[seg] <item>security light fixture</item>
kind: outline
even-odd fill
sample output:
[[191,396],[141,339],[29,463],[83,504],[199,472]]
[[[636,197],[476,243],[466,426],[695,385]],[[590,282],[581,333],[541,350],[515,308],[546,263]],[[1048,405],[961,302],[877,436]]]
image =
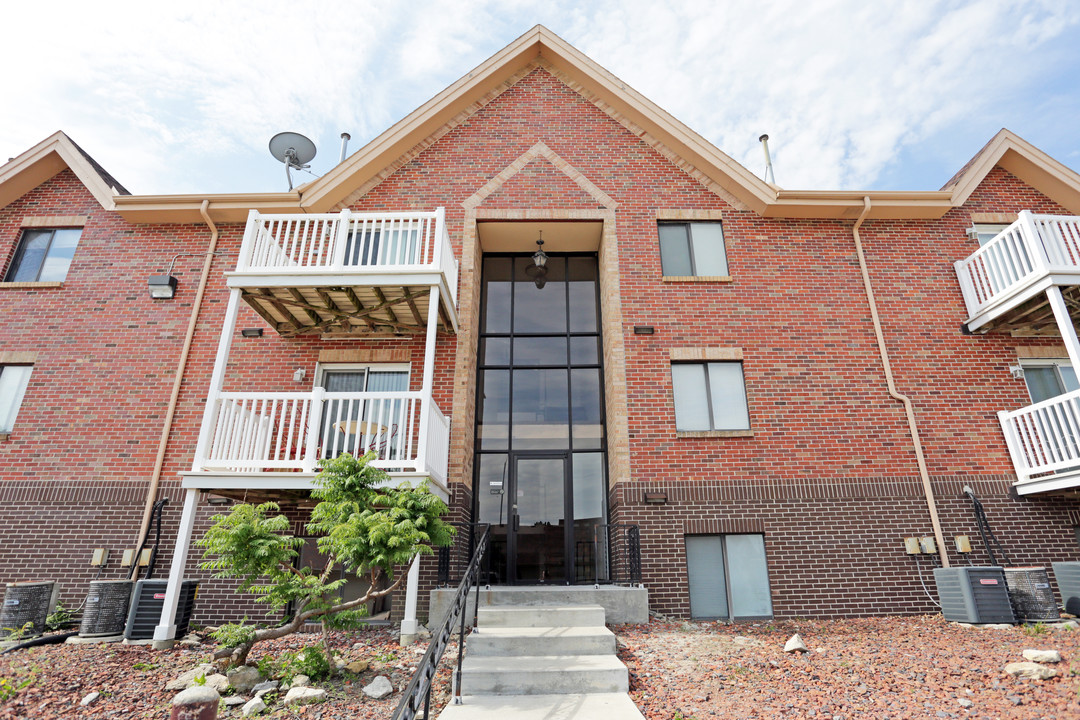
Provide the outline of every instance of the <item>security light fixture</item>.
[[149,295],[153,299],[174,299],[178,282],[172,273],[176,260],[181,257],[209,255],[217,255],[220,253],[212,252],[205,252],[203,253],[181,253],[173,256],[169,264],[167,272],[163,275],[150,276],[148,282]]
[[177,279],[171,275],[161,275],[159,276],[150,276],[148,282],[149,295],[153,299],[173,299],[177,288]]
[[544,242],[542,239],[542,231],[540,231],[540,236],[537,242],[538,249],[532,256],[533,265],[527,267],[525,271],[527,276],[534,281],[534,283],[538,289],[542,289],[546,284],[547,273],[548,271],[546,265],[548,257],[542,249]]
[[306,376],[306,370],[302,368],[297,368],[293,374],[293,381],[299,383],[304,381]]
[[644,502],[647,504],[667,504],[667,495],[663,492],[644,492]]
[[241,335],[246,338],[263,337],[263,328],[243,328],[241,331]]

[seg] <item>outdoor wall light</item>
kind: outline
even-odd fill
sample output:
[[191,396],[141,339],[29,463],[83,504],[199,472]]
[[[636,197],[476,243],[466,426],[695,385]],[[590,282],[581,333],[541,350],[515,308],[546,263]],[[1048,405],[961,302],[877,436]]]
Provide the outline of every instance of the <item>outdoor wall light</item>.
[[150,297],[154,299],[172,299],[175,295],[177,284],[177,279],[171,275],[162,275],[160,276],[150,276],[148,282],[148,286]]
[[241,331],[241,335],[246,338],[263,337],[263,328],[243,328]]
[[544,242],[542,239],[542,231],[540,231],[540,236],[537,242],[538,249],[532,256],[533,265],[527,267],[525,271],[527,276],[534,281],[535,286],[541,290],[546,284],[546,279],[548,270],[546,266],[548,257],[542,249]]
[[217,255],[220,253],[212,252],[206,252],[202,253],[181,253],[173,256],[169,264],[167,272],[163,275],[150,276],[148,282],[149,295],[153,299],[174,299],[178,282],[176,277],[172,275],[173,268],[177,259],[181,257],[211,255]]
[[644,502],[647,504],[667,504],[667,497],[666,493],[660,492],[644,492]]
[[306,370],[302,368],[297,368],[293,374],[293,378],[294,382],[303,382],[306,376]]

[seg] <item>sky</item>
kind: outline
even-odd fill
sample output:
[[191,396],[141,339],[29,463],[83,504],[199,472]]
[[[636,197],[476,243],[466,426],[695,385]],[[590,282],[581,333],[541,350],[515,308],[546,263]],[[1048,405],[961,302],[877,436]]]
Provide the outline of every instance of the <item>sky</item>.
[[759,134],[768,133],[777,184],[787,189],[937,190],[1004,126],[1075,170],[1080,166],[1080,3],[1073,0],[791,0],[723,1],[630,0],[585,2],[506,0],[309,2],[297,0],[78,3],[62,1],[13,4],[4,10],[6,31],[0,48],[6,97],[0,108],[0,159],[12,158],[61,129],[135,194],[286,191],[285,168],[268,153],[268,140],[280,130],[309,136],[319,148],[309,174],[294,174],[298,183],[325,173],[337,163],[342,131],[351,133],[350,154],[540,22],[759,176],[765,173]]

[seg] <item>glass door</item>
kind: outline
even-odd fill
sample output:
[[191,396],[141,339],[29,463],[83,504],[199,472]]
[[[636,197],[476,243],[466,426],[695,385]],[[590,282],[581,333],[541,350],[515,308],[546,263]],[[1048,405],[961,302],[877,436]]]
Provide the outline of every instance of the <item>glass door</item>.
[[548,583],[567,583],[567,548],[566,496],[567,454],[553,456],[519,456],[515,458],[510,490],[511,504],[507,543],[508,573],[511,582],[525,584]]

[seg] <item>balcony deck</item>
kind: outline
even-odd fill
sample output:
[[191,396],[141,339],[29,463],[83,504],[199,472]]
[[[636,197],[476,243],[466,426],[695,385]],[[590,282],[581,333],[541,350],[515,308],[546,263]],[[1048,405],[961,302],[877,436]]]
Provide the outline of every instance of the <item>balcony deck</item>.
[[1040,493],[1074,491],[1080,490],[1080,391],[1073,391],[1012,412],[999,412],[999,417],[1018,480],[1015,486],[1020,495]]
[[1034,215],[1026,211],[1020,213],[1020,219],[1009,226],[971,256],[954,264],[968,313],[967,328],[973,332],[1003,331],[1021,335],[1058,335],[1055,319],[1045,291],[1052,286],[1059,286],[1067,303],[1080,308],[1080,216]]
[[347,210],[334,214],[263,215],[250,213],[236,270],[226,274],[228,287],[241,289],[244,300],[282,336],[310,334],[352,336],[378,334],[423,334],[426,329],[431,288],[439,288],[438,325],[443,331],[456,332],[458,321],[456,307],[458,264],[449,241],[442,208],[432,212],[392,213],[353,213]]
[[375,453],[371,464],[388,472],[395,483],[404,480],[416,483],[429,478],[432,491],[446,499],[450,421],[426,394],[418,392],[326,392],[319,387],[311,392],[251,393],[221,392],[208,411],[192,471],[184,474],[183,486],[234,496],[240,493],[252,499],[309,491],[320,460],[348,452],[356,456]]

